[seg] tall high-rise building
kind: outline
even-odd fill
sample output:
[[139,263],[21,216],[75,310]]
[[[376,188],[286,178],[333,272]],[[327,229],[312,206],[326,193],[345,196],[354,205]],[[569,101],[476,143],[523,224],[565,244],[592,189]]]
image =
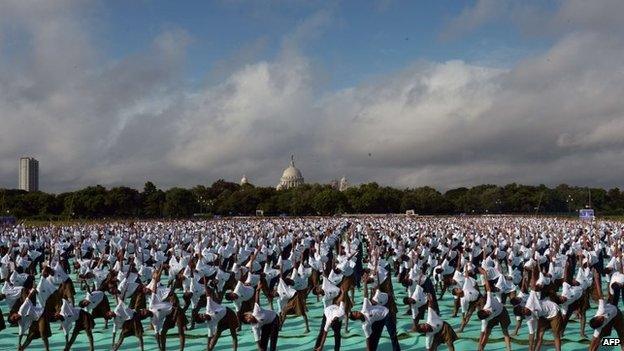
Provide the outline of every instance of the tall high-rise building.
[[19,176],[19,189],[29,191],[39,191],[39,162],[35,159],[31,157],[20,157]]

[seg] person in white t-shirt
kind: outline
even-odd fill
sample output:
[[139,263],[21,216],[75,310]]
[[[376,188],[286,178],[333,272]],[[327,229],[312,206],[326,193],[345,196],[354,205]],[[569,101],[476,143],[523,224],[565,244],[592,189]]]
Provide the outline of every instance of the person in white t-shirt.
[[[624,338],[624,319],[621,312],[617,307],[615,301],[605,301],[603,298],[599,283],[600,276],[594,268],[594,278],[596,294],[599,299],[599,305],[596,314],[589,322],[589,324],[594,330],[593,336],[589,348],[590,351],[597,351],[601,345],[602,339],[611,335],[612,331],[614,328],[619,339]],[[621,350],[624,350],[624,345],[621,345]]]
[[429,293],[427,298],[428,302],[428,306],[426,323],[418,324],[415,329],[420,333],[425,334],[426,338],[425,350],[430,351],[436,351],[439,345],[446,344],[450,351],[454,351],[454,342],[458,339],[457,335],[451,326],[447,322],[443,321],[434,308],[434,297]]
[[259,351],[276,351],[277,347],[277,342],[280,326],[280,322],[277,313],[271,310],[261,308],[257,302],[256,303],[252,312],[246,312],[243,316],[243,322],[247,324],[251,324],[253,335]]
[[235,351],[237,350],[238,344],[237,332],[239,325],[239,321],[235,312],[228,307],[223,306],[217,303],[210,297],[210,294],[207,290],[206,294],[207,298],[206,303],[206,311],[204,315],[199,316],[198,321],[206,321],[208,329],[208,343],[207,350],[213,350],[222,332],[229,329],[230,331],[233,343],[231,348]]
[[348,317],[352,320],[360,320],[362,323],[362,327],[366,341],[366,351],[375,351],[377,350],[380,338],[385,325],[385,319],[389,316],[389,311],[387,307],[380,305],[373,305],[368,298],[364,298],[363,305],[361,311],[352,311]]
[[[316,342],[314,350],[319,351],[323,350],[324,345],[330,328],[334,331],[334,350],[339,351],[341,343],[341,334],[342,322],[346,319],[345,308],[345,302],[341,302],[338,304],[332,304],[325,307],[321,323],[321,327]],[[346,295],[346,292],[342,293]]]
[[[505,341],[507,351],[511,351],[511,340],[508,329],[511,322],[507,311],[502,303],[492,290],[491,283],[488,279],[484,279],[484,283],[486,292],[486,302],[483,308],[476,313],[481,321],[481,333],[479,341],[479,350],[483,351],[488,341],[489,336],[496,325],[500,325]],[[481,266],[478,271],[486,278],[486,270]],[[505,279],[504,276],[500,276],[499,279]]]
[[563,319],[558,305],[554,302],[548,299],[540,300],[536,288],[539,272],[538,266],[534,264],[533,268],[531,282],[531,289],[528,299],[524,305],[518,305],[514,307],[514,315],[526,317],[529,334],[529,349],[539,351],[543,342],[543,338],[546,330],[551,329],[553,334],[555,351],[561,351],[561,339],[563,323]]
[[[65,334],[66,342],[65,351],[69,351],[76,339],[80,331],[85,331],[88,339],[90,350],[94,349],[92,332],[95,325],[93,318],[87,311],[73,306],[73,305],[68,299],[63,299],[61,309],[56,318],[60,320],[62,328]],[[69,336],[71,331],[71,338]]]
[[571,316],[575,313],[579,317],[580,331],[579,335],[583,338],[586,338],[585,332],[586,318],[586,313],[590,306],[589,303],[589,298],[582,284],[574,285],[572,277],[570,273],[571,267],[569,260],[565,263],[564,276],[565,281],[562,284],[562,292],[557,297],[563,319],[563,328],[564,333]]

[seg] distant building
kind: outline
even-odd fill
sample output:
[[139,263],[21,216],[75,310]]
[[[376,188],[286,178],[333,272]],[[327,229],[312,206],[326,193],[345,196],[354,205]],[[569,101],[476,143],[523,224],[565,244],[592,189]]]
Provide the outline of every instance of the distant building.
[[39,191],[39,162],[35,159],[31,157],[20,157],[19,176],[19,189],[27,191]]
[[338,190],[340,191],[344,191],[348,189],[349,188],[349,184],[346,178],[346,177],[343,176],[340,181],[338,186]]
[[243,175],[242,179],[240,181],[240,185],[242,186],[248,184],[249,184],[248,177],[247,179],[246,175]]
[[279,183],[276,187],[277,190],[287,189],[299,186],[304,184],[304,179],[299,169],[296,168],[294,162],[294,156],[291,156],[291,161],[289,167],[284,170],[281,178]]
[[330,182],[330,186],[334,189],[341,191],[344,191],[349,188],[349,185],[347,180],[346,177],[343,176],[340,180],[337,180],[335,179]]

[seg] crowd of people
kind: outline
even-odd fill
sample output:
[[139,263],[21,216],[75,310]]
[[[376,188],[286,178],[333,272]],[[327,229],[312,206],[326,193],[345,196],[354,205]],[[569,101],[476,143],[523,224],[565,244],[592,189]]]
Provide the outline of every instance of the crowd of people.
[[[618,305],[624,302],[623,241],[624,223],[603,221],[596,222],[530,217],[365,217],[357,218],[308,218],[230,219],[204,221],[128,222],[64,226],[26,227],[22,225],[0,228],[0,307],[0,335],[13,332],[18,351],[42,346],[49,351],[52,333],[63,333],[65,351],[82,342],[94,351],[94,331],[112,328],[112,337],[105,349],[126,349],[135,341],[143,351],[146,338],[155,338],[158,350],[185,349],[188,330],[206,329],[206,349],[213,350],[219,340],[237,351],[240,337],[252,336],[258,350],[280,350],[282,327],[297,324],[301,335],[318,335],[311,350],[341,349],[342,336],[355,335],[368,351],[378,350],[381,338],[389,338],[392,350],[436,350],[440,347],[452,350],[466,328],[476,324],[481,333],[471,349],[486,350],[492,335],[501,336],[507,349],[565,349],[564,338],[587,342],[588,350],[597,350],[606,336],[624,338],[624,319]],[[579,321],[579,335],[564,335],[571,320]],[[309,311],[312,304],[322,305],[322,316],[311,317]],[[446,300],[453,306],[451,315],[441,313],[440,304]],[[397,319],[411,318],[411,327],[401,331]],[[416,333],[424,339],[398,338],[402,333]],[[166,342],[168,334],[179,340],[174,347]]]

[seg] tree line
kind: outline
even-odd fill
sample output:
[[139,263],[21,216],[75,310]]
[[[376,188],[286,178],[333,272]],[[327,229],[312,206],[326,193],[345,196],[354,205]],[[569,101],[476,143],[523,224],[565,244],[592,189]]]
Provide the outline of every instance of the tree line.
[[190,189],[176,187],[165,190],[159,189],[151,182],[147,182],[141,191],[127,187],[115,187],[108,189],[99,185],[61,194],[4,189],[0,189],[0,215],[43,220],[122,218],[189,218],[196,214],[221,215],[225,216],[254,215],[259,209],[266,215],[330,215],[348,213],[402,213],[409,209],[423,215],[460,214],[574,214],[580,209],[589,206],[591,193],[591,206],[599,215],[624,215],[624,192],[617,188],[609,189],[578,187],[563,184],[553,188],[544,185],[534,186],[510,184],[504,186],[490,185],[480,185],[469,188],[463,187],[441,192],[431,187],[424,187],[400,189],[371,183],[351,187],[341,192],[329,185],[307,184],[289,190],[279,190],[269,187],[256,187],[250,184],[241,185],[220,179],[209,186],[198,185]]

